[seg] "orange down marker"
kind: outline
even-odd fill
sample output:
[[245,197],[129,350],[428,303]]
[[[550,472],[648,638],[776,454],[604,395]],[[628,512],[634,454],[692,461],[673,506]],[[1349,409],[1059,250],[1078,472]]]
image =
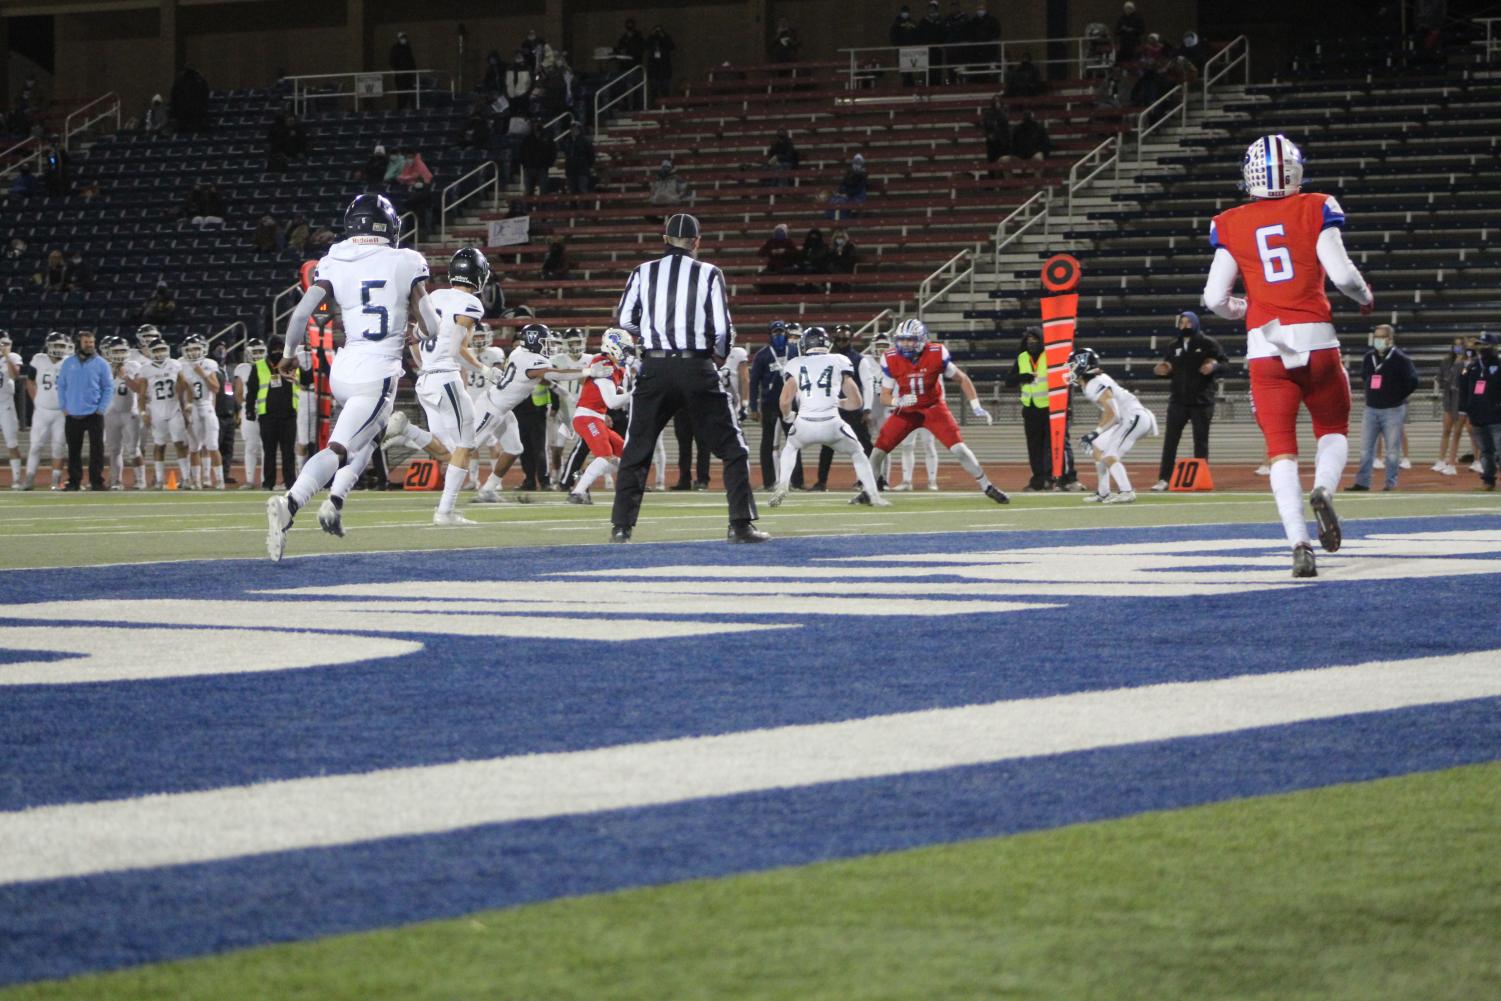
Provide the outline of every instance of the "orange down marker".
[[1074,292],[1080,276],[1080,263],[1070,255],[1060,254],[1047,259],[1041,271],[1042,286],[1052,294],[1040,300],[1045,358],[1048,370],[1050,425],[1053,477],[1057,479],[1063,476],[1070,387],[1067,381],[1068,361],[1074,350],[1074,340],[1079,296]]

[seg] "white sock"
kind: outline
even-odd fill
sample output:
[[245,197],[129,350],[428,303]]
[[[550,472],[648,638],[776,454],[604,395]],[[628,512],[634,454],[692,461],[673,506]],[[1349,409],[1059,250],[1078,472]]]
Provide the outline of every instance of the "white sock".
[[1103,461],[1096,461],[1095,466],[1097,473],[1097,495],[1104,498],[1110,494],[1110,476],[1108,468]]
[[480,464],[478,460],[472,460],[469,465],[468,472],[468,482],[472,482],[476,484],[480,484]]
[[287,494],[288,498],[299,507],[303,506],[334,477],[339,470],[339,456],[330,449],[324,449],[307,460]]
[[110,461],[112,485],[123,485],[123,475],[124,465],[123,456],[118,456]]
[[602,457],[595,457],[579,478],[572,492],[581,495],[585,494],[595,480],[612,467],[609,459]]
[[31,482],[35,476],[39,463],[39,452],[35,450],[29,450],[26,462],[26,468],[25,477],[27,482]]
[[930,485],[938,481],[938,467],[939,459],[937,450],[936,439],[930,439],[927,445],[925,459],[925,470],[927,474],[927,481]]
[[1332,493],[1336,491],[1348,461],[1348,436],[1340,434],[1329,434],[1318,438],[1315,464],[1314,487],[1324,487]]
[[165,484],[165,462],[162,460],[156,460],[154,463],[155,481],[159,488]]
[[22,464],[20,459],[9,459],[9,464],[12,477],[12,483],[17,483],[21,482],[21,476]]
[[53,468],[51,472],[51,481],[53,485],[58,485],[61,481],[62,475],[62,471],[57,468]]
[[975,478],[981,490],[986,490],[992,485],[972,451],[965,443],[961,442],[952,447],[951,451],[956,457],[965,471]]
[[133,466],[134,472],[134,487],[138,490],[145,490],[147,485],[146,481],[144,461]]
[[1290,459],[1282,459],[1270,465],[1270,482],[1286,536],[1292,545],[1309,542],[1309,535],[1303,511],[1303,498],[1297,461]]
[[373,441],[363,449],[351,456],[346,464],[337,471],[330,486],[330,495],[342,502],[365,471],[374,453],[377,443]]
[[501,478],[497,476],[492,472],[485,481],[481,489],[485,492],[499,492],[502,488],[502,483]]
[[915,447],[910,440],[903,449],[901,456],[902,482],[911,486],[915,465]]
[[428,430],[410,424],[399,438],[416,450],[425,450],[427,445],[432,441],[434,436]]
[[211,460],[206,458],[200,460],[201,471],[200,476],[201,483],[205,486],[211,486],[213,481],[213,476]]
[[189,467],[189,459],[180,457],[177,461],[179,472],[180,485],[186,485],[189,481],[190,476]]
[[439,513],[447,513],[453,511],[455,506],[457,497],[468,475],[469,471],[467,467],[450,464],[446,469],[443,493],[437,509]]
[[1112,478],[1116,484],[1119,491],[1123,493],[1131,492],[1132,489],[1126,469],[1123,462],[1118,461],[1110,465],[1109,470]]
[[869,459],[858,447],[851,456],[858,482],[866,494],[873,500],[880,495],[874,470]]

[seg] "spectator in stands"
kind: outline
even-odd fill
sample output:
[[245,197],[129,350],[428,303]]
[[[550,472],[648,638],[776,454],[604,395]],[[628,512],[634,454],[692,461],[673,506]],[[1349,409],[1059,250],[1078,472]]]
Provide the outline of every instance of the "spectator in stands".
[[534,28],[529,30],[520,45],[520,50],[534,74],[540,73],[548,46],[535,28]]
[[1007,109],[1001,96],[995,95],[981,116],[981,123],[986,145],[986,160],[990,163],[1011,159],[1011,127]]
[[566,243],[568,238],[566,234],[558,237],[550,243],[540,269],[541,277],[545,280],[564,280],[568,278],[572,267],[567,257]]
[[41,188],[33,172],[30,162],[21,164],[8,189],[8,198],[15,200],[23,200],[40,193]]
[[294,114],[286,112],[275,119],[268,133],[268,171],[284,171],[290,161],[303,159],[307,153],[307,139],[304,129]]
[[41,144],[39,151],[39,160],[41,168],[40,180],[49,197],[61,197],[68,194],[70,186],[68,181],[69,171],[68,157],[55,136],[48,141]]
[[919,44],[929,45],[929,60],[928,83],[935,84],[941,83],[944,63],[943,49],[934,47],[942,44],[944,39],[944,22],[938,0],[929,0],[926,14],[918,25]]
[[593,167],[595,160],[595,150],[580,121],[574,121],[561,143],[565,173],[570,193],[581,194],[590,192],[593,187]]
[[181,132],[197,132],[207,127],[209,88],[206,80],[193,67],[185,67],[178,75],[171,92],[171,114]]
[[293,216],[285,228],[282,239],[283,246],[291,249],[299,258],[304,256],[305,248],[311,233],[311,229],[306,216],[299,213]]
[[385,176],[390,164],[390,158],[383,144],[377,144],[373,149],[371,154],[360,169],[359,178],[363,183],[366,192],[377,192],[385,190]]
[[1136,11],[1135,3],[1127,1],[1123,4],[1122,13],[1115,26],[1115,35],[1117,46],[1117,62],[1122,63],[1130,63],[1137,59],[1139,48],[1146,33],[1144,20]]
[[828,271],[837,274],[855,274],[858,258],[856,246],[844,228],[836,228],[831,235],[831,247],[827,263]]
[[160,132],[167,126],[168,114],[164,100],[161,94],[154,94],[143,118],[143,129],[150,134]]
[[1196,70],[1202,73],[1203,68],[1211,53],[1196,31],[1190,30],[1184,33],[1178,54],[1192,63]]
[[974,16],[970,22],[969,31],[970,38],[976,43],[972,50],[968,61],[981,63],[996,62],[1000,59],[999,44],[1001,36],[1001,27],[998,17],[989,11],[985,0],[979,0]]
[[1013,129],[1011,142],[1012,154],[1020,160],[1042,161],[1051,155],[1051,141],[1045,125],[1035,118],[1031,109],[1027,108],[1023,110],[1022,119]]
[[768,57],[771,62],[777,62],[781,63],[797,61],[801,43],[787,18],[779,18],[775,35],[768,52]]
[[523,189],[526,196],[545,194],[548,174],[557,159],[557,145],[545,132],[541,119],[533,117],[529,132],[522,142],[520,152],[523,175]]
[[78,195],[84,204],[91,204],[101,196],[101,190],[97,181],[90,181],[77,190]]
[[386,167],[382,180],[384,185],[389,189],[397,183],[405,163],[405,155],[399,150],[394,150],[387,156]]
[[67,258],[67,265],[70,273],[71,289],[80,291],[87,290],[93,281],[93,271],[83,257],[81,249],[73,247]]
[[480,90],[490,94],[503,92],[505,67],[498,50],[493,49],[486,55],[486,68],[484,77],[480,86]]
[[1152,64],[1159,63],[1167,57],[1167,49],[1159,33],[1153,32],[1148,34],[1138,50],[1138,61],[1144,64]]
[[[800,156],[786,128],[779,128],[775,137],[767,148],[765,155],[767,166],[774,170],[795,171],[800,163]],[[793,183],[789,180],[775,180],[767,182],[773,186],[789,186]]]
[[397,177],[397,183],[409,191],[431,185],[433,178],[431,170],[427,167],[419,150],[415,147],[407,147],[403,152],[403,160],[401,170]]
[[1108,76],[1115,65],[1115,45],[1105,25],[1099,22],[1093,22],[1086,26],[1085,34],[1086,44],[1086,62],[1084,76],[1090,78]]
[[223,226],[225,210],[217,188],[211,184],[199,184],[194,187],[185,200],[181,214],[181,218],[188,220],[194,227],[202,229],[208,226]]
[[[1130,98],[1133,105],[1144,108],[1149,107],[1158,101],[1171,88],[1165,76],[1160,72],[1157,63],[1140,60],[1138,64],[1140,71],[1138,78],[1131,91]],[[1159,109],[1158,115],[1165,114],[1167,109]]]
[[139,322],[160,326],[173,322],[176,317],[178,308],[165,281],[159,280],[152,294],[143,305],[139,314]]
[[53,292],[68,291],[72,286],[72,273],[61,250],[53,249],[48,254],[42,266],[33,276],[33,282],[44,291]]
[[656,206],[673,206],[682,205],[691,199],[691,189],[686,179],[679,174],[671,160],[662,160],[657,176],[650,183],[649,204]]
[[[757,252],[764,262],[761,275],[781,275],[796,272],[801,256],[797,244],[790,239],[789,228],[786,224],[779,224],[774,227],[772,235],[763,244]],[[772,294],[789,290],[786,285],[768,284],[757,288],[763,294]]]
[[961,0],[950,0],[950,10],[943,20],[944,63],[948,69],[945,76],[947,82],[957,82],[959,78],[957,67],[969,61],[969,48],[963,44],[971,40],[970,17],[963,9]]
[[[913,20],[909,7],[904,4],[900,9],[888,33],[889,45],[896,47],[913,47],[923,43],[923,33],[918,23]],[[915,74],[903,73],[901,79],[903,86],[912,86],[916,81]]]
[[8,240],[4,254],[4,258],[8,260],[18,260],[22,258],[26,255],[28,248],[28,243],[23,237],[17,236],[13,236]]
[[626,19],[624,27],[624,31],[615,44],[614,51],[617,55],[626,58],[619,60],[619,68],[622,73],[642,64],[646,48],[646,42],[633,19]]
[[1177,458],[1177,451],[1184,427],[1192,423],[1193,457],[1207,460],[1210,428],[1215,408],[1215,380],[1230,361],[1217,341],[1201,332],[1198,314],[1183,310],[1175,320],[1176,336],[1152,371],[1158,378],[1171,378],[1171,385],[1164,442],[1159,468],[1159,480],[1152,490],[1161,492],[1168,489]]
[[461,136],[461,142],[468,148],[480,150],[488,150],[490,143],[491,115],[488,110],[488,102],[481,98],[473,104]]
[[1385,491],[1395,490],[1400,469],[1401,439],[1406,418],[1408,397],[1419,387],[1419,378],[1410,357],[1394,345],[1394,328],[1389,324],[1380,324],[1374,328],[1372,346],[1363,359],[1362,372],[1365,389],[1365,408],[1362,426],[1362,459],[1353,484],[1349,489],[1353,491],[1368,491],[1370,487],[1378,437],[1385,439]]
[[824,238],[822,231],[817,227],[811,227],[805,236],[796,270],[809,274],[826,274],[829,268],[830,249]]
[[1033,62],[1031,52],[1023,51],[1019,62],[1007,71],[1004,86],[1004,95],[1009,98],[1041,96],[1047,89],[1036,66]]
[[507,69],[504,79],[504,92],[511,104],[514,113],[526,114],[529,98],[533,84],[533,70],[525,51],[519,49],[514,55],[511,66]]
[[857,153],[851,159],[850,165],[836,190],[829,200],[836,208],[829,210],[828,217],[838,220],[854,213],[839,207],[850,204],[863,204],[868,194],[868,176],[865,160],[862,154]]
[[[306,252],[309,257],[320,258],[326,254],[328,250],[338,238],[334,231],[326,226],[320,226],[311,233],[306,244]],[[404,207],[410,210],[414,210],[418,207],[409,199]]]
[[279,225],[274,217],[268,214],[262,216],[258,222],[252,237],[252,246],[256,251],[264,253],[272,253],[281,249],[281,233]]
[[1199,78],[1199,70],[1187,56],[1180,53],[1165,60],[1165,68],[1164,73],[1169,89],[1181,85],[1187,87],[1192,85]]
[[1501,361],[1498,357],[1498,347],[1501,343],[1501,335],[1485,332],[1475,345],[1477,355],[1462,375],[1461,404],[1469,417],[1479,449],[1480,473],[1484,490],[1491,491],[1495,488],[1498,459],[1501,455]]
[[403,32],[398,32],[395,43],[391,47],[388,60],[390,69],[397,72],[393,79],[394,88],[397,92],[397,104],[398,110],[413,107],[417,80],[415,72],[417,66],[414,52],[407,35]]
[[662,25],[658,24],[647,38],[645,52],[647,75],[650,82],[650,91],[652,96],[663,96],[670,93],[673,73],[673,52],[676,44]]

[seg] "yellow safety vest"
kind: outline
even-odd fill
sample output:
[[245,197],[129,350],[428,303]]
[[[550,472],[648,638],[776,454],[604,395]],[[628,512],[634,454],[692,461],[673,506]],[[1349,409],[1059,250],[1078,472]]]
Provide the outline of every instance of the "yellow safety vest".
[[[255,407],[257,416],[263,416],[266,412],[268,394],[272,377],[272,371],[267,361],[263,359],[256,363],[258,389]],[[293,392],[291,396],[294,412],[298,411],[298,401],[299,393]]]
[[1019,368],[1023,376],[1032,376],[1031,381],[1023,382],[1021,388],[1021,404],[1025,406],[1030,405],[1043,409],[1049,408],[1047,368],[1045,354],[1040,354],[1035,363],[1028,352],[1022,352],[1019,358]]

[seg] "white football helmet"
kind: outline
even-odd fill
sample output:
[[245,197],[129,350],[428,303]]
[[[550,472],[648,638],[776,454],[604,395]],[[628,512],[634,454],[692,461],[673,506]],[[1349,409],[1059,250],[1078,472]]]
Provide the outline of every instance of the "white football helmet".
[[892,345],[890,337],[882,333],[878,333],[873,336],[863,353],[878,358],[891,351]]
[[1297,146],[1280,133],[1258,138],[1247,150],[1242,166],[1243,188],[1251,197],[1265,199],[1286,197],[1297,192],[1302,182],[1304,165],[1303,156]]
[[154,324],[143,324],[137,328],[135,334],[138,347],[144,351],[151,342],[161,337],[159,330]]
[[117,336],[111,336],[104,339],[101,353],[108,363],[115,365],[124,364],[129,352],[129,346],[123,337]]
[[473,329],[470,335],[470,346],[472,351],[477,354],[491,346],[493,342],[491,329],[482,323],[478,323]]
[[11,352],[13,345],[12,339],[6,331],[0,331],[0,355],[4,355]]
[[575,327],[565,330],[564,341],[567,354],[574,357],[582,356],[586,350],[587,336],[585,329]]
[[163,339],[158,339],[150,342],[148,349],[150,356],[154,362],[160,363],[169,359],[171,354],[170,345]]
[[246,343],[245,352],[246,359],[251,363],[255,363],[264,360],[267,356],[267,345],[263,340],[257,339],[251,339]]
[[915,358],[924,348],[928,339],[928,332],[924,323],[916,319],[908,319],[899,324],[893,336],[893,342],[896,348],[900,353],[909,358]]
[[184,359],[193,362],[199,361],[206,355],[207,349],[206,341],[200,336],[192,335],[185,339],[181,347],[181,354]]
[[621,364],[627,353],[635,345],[632,336],[625,329],[612,327],[607,329],[603,334],[600,348],[601,352],[617,364]]
[[542,353],[550,357],[564,352],[566,348],[565,340],[560,332],[557,332],[549,330],[542,344],[544,345]]
[[59,331],[50,332],[45,341],[45,348],[47,356],[53,361],[63,361],[72,350],[72,344],[67,335]]

